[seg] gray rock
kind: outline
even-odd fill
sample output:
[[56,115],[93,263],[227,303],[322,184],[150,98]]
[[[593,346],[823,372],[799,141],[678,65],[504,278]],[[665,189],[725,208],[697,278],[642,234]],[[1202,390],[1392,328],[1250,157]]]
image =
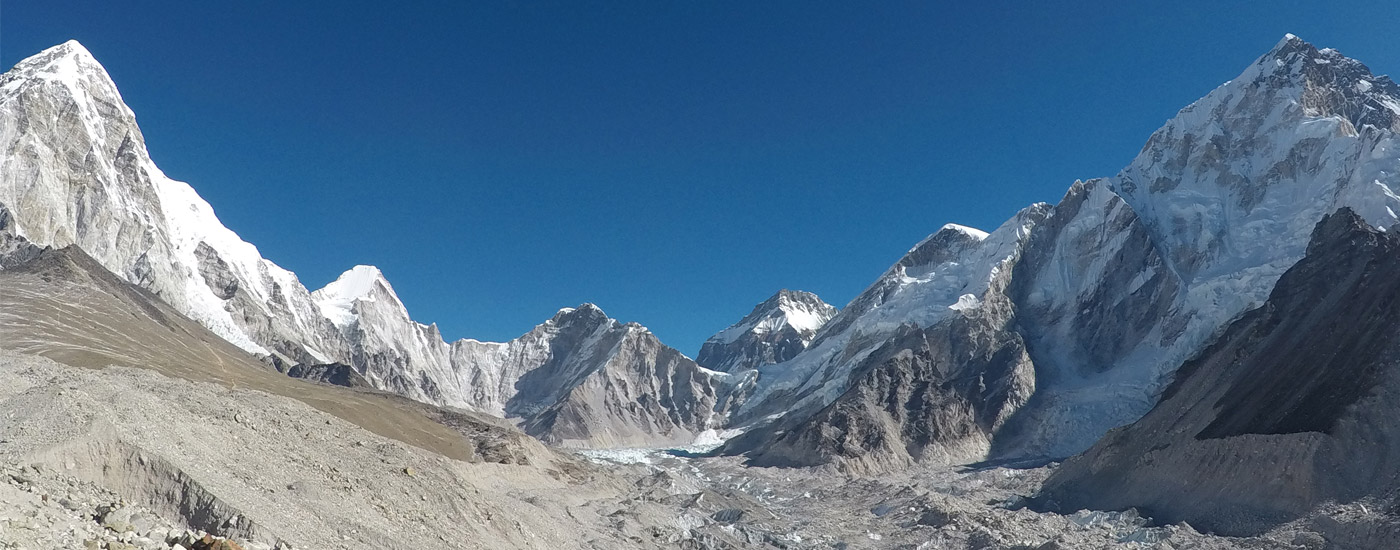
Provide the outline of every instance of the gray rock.
[[716,521],[722,523],[731,524],[740,521],[744,516],[744,511],[740,509],[736,509],[730,508],[717,511],[711,514],[711,518]]

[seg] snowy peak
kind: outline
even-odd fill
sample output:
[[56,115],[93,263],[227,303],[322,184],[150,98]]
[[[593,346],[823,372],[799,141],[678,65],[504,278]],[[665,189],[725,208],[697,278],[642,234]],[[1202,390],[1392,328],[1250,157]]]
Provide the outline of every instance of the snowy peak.
[[[120,94],[107,71],[85,47],[75,40],[70,40],[64,43],[47,49],[18,63],[0,78],[0,92],[8,95],[20,92],[25,88],[60,85],[83,110],[82,116],[90,126],[97,122],[96,115],[110,115],[108,110],[117,108],[126,119],[132,116],[122,101]],[[91,105],[95,102],[101,105]]]
[[989,233],[973,228],[951,223],[945,225],[938,231],[928,236],[909,251],[892,269],[910,271],[951,261],[988,238]]
[[837,309],[821,300],[816,294],[808,292],[784,289],[764,303],[774,308],[781,313],[787,325],[803,332],[814,332],[819,329],[836,314]]
[[1288,34],[1268,53],[1261,57],[1244,76],[1255,76],[1253,84],[1278,86],[1285,82],[1302,86],[1302,94],[1299,100],[1306,116],[1320,117],[1339,116],[1351,123],[1353,130],[1369,125],[1383,129],[1400,130],[1400,88],[1389,77],[1373,75],[1366,65],[1331,48],[1319,49],[1294,35]]
[[752,312],[735,325],[715,336],[726,341],[732,341],[746,333],[765,334],[779,331],[786,327],[791,327],[799,332],[814,333],[837,313],[837,309],[821,300],[817,295],[809,292],[783,289],[754,308]]
[[105,70],[85,47],[75,40],[70,40],[64,43],[47,49],[16,64],[13,69],[12,78],[21,79],[57,80],[74,82],[90,76],[95,76],[110,82],[110,78]]
[[1035,227],[1049,215],[1050,205],[1036,204],[1022,210],[990,234],[953,224],[947,225],[920,242],[819,330],[804,352],[783,363],[759,367],[759,383],[735,416],[740,422],[786,411],[808,411],[827,405],[848,388],[852,373],[865,358],[912,327],[930,328],[948,319],[977,316],[985,303],[1000,302],[999,294]]
[[697,362],[704,367],[725,372],[733,372],[788,360],[807,348],[820,328],[836,315],[837,309],[811,293],[784,289],[758,305],[740,321],[709,338],[701,349]]
[[1291,35],[1233,79],[1192,104],[1154,133],[1136,159],[1113,180],[1112,188],[1141,217],[1175,273],[1187,280],[1234,270],[1236,266],[1284,262],[1268,267],[1272,278],[1300,257],[1312,224],[1337,207],[1349,205],[1374,225],[1388,227],[1394,223],[1393,131],[1400,126],[1400,89],[1388,78],[1374,76],[1366,66],[1331,49],[1319,49]]
[[377,267],[365,265],[357,265],[344,273],[333,282],[312,293],[312,298],[323,314],[342,330],[356,321],[355,304],[362,301],[372,302],[382,298],[388,299],[402,310],[403,307],[392,287]]
[[593,303],[585,303],[575,308],[566,307],[559,310],[556,313],[548,322],[555,325],[561,325],[579,323],[597,324],[606,321],[610,321],[616,324],[616,321],[608,317],[604,311]]
[[[151,161],[135,119],[104,68],[78,42],[67,42],[24,60],[0,77],[0,158],[6,169],[0,172],[0,202],[12,209],[17,233],[38,244],[58,247],[77,245],[112,272],[152,292],[229,341],[252,353],[269,353],[266,342],[304,342],[307,323],[315,323],[296,300],[302,297],[291,285],[295,277],[257,256],[256,250],[217,222],[207,204],[186,184],[168,179]],[[277,307],[286,312],[286,323],[267,323],[272,307],[265,302],[276,294],[274,284],[284,287]],[[280,327],[299,334],[255,335],[255,327]],[[201,279],[201,255],[208,267],[216,268],[218,282]],[[237,317],[230,313],[229,297],[240,303]]]
[[[1109,428],[1126,423],[1150,409],[1164,379],[1215,337],[1226,322],[1264,302],[1282,273],[1301,259],[1314,226],[1328,214],[1348,206],[1376,227],[1392,227],[1400,208],[1396,124],[1399,103],[1395,83],[1332,49],[1319,49],[1290,34],[1231,80],[1185,108],[1152,135],[1138,156],[1114,178],[1080,185],[1055,209],[1054,220],[1036,240],[1035,261],[1018,268],[1016,278],[1023,287],[1017,316],[1043,379],[1037,382],[1038,403],[1055,404],[1020,417],[1038,419],[1028,440],[1056,455],[1077,452]],[[1057,386],[1059,379],[1077,381]],[[1071,413],[1083,418],[1069,423]]]

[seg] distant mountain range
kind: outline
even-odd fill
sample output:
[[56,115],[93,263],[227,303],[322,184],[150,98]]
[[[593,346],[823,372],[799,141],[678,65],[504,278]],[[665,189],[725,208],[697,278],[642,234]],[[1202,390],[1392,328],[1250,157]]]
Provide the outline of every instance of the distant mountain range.
[[[1327,384],[1326,396],[1354,396],[1380,384],[1375,376],[1218,363],[1212,356],[1228,346],[1243,355],[1263,353],[1249,338],[1275,338],[1280,325],[1256,308],[1305,312],[1280,281],[1291,268],[1361,287],[1400,276],[1383,265],[1360,276],[1339,264],[1393,247],[1387,241],[1400,211],[1400,87],[1354,60],[1289,35],[1239,75],[1185,108],[1152,135],[1136,158],[1114,177],[1074,182],[1058,204],[1031,204],[990,232],[947,224],[913,247],[840,312],[810,293],[782,290],[705,343],[696,361],[666,346],[641,325],[613,320],[591,303],[565,309],[511,342],[444,341],[436,326],[415,322],[377,268],[359,265],[314,293],[224,226],[190,185],[166,178],[149,158],[136,120],[101,65],[76,41],[31,56],[0,77],[0,226],[9,237],[5,265],[24,263],[26,246],[76,246],[117,277],[150,293],[273,369],[315,378],[353,380],[424,402],[516,419],[526,432],[552,444],[581,447],[668,446],[715,440],[721,430],[743,431],[716,452],[747,455],[753,464],[784,466],[832,465],[850,472],[871,473],[918,464],[1060,459],[1087,450],[1114,458],[1125,477],[1161,434],[1129,429],[1110,441],[1103,434],[1138,421],[1170,424],[1169,409],[1191,418],[1209,438],[1230,438],[1278,425],[1327,433],[1344,414],[1331,408],[1314,419],[1310,385]],[[1094,501],[1082,479],[1130,493],[1080,458],[1060,473],[1062,502]],[[1353,308],[1330,309],[1287,338],[1315,335],[1371,300],[1391,300],[1359,291]],[[1283,375],[1300,399],[1269,407],[1251,392],[1278,389],[1241,380]],[[1246,403],[1238,414],[1207,413],[1199,392],[1221,392],[1200,376],[1233,383],[1219,398]],[[1357,239],[1381,243],[1338,254]],[[1126,496],[1112,506],[1142,506]],[[1156,505],[1185,506],[1187,501],[1167,499]]]

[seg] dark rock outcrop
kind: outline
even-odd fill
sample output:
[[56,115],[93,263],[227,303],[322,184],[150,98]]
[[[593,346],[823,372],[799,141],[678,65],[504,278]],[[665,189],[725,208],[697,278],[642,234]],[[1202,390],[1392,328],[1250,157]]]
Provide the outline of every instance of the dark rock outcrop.
[[238,279],[231,271],[227,263],[220,257],[215,249],[204,242],[200,242],[195,251],[195,256],[198,262],[198,271],[210,289],[220,299],[227,300],[233,297],[238,289]]
[[371,384],[351,366],[339,363],[323,364],[309,364],[300,363],[286,369],[285,373],[291,377],[334,385],[356,388],[374,388]]

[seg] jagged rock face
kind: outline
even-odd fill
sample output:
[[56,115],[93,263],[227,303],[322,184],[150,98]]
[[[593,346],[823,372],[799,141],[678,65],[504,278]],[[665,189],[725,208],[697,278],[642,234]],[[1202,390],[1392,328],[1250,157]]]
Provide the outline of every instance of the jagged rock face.
[[[1399,488],[1392,475],[1400,466],[1400,430],[1393,421],[1400,399],[1400,273],[1400,236],[1372,228],[1347,208],[1318,223],[1303,260],[1285,272],[1266,302],[1230,325],[1215,342],[1182,367],[1156,407],[1139,421],[1113,432],[1084,453],[1064,463],[1047,482],[1037,501],[1041,506],[1064,510],[1141,508],[1150,509],[1158,521],[1183,522],[1226,534],[1253,534],[1296,517],[1326,501],[1349,502],[1367,495],[1389,500]],[[1372,540],[1355,547],[1393,547],[1393,533],[1388,541]]]
[[0,271],[22,265],[36,258],[45,251],[46,247],[37,246],[23,237],[16,235],[10,223],[10,214],[4,204],[0,204]]
[[449,360],[450,347],[444,342],[436,327],[415,322],[379,270],[371,266],[356,266],[328,285],[311,295],[323,315],[333,323],[350,345],[350,364],[355,365],[374,386],[429,403],[471,408],[473,404],[459,398],[451,381],[455,376]]
[[195,251],[195,255],[199,262],[198,271],[215,296],[223,300],[231,299],[236,295],[238,288],[238,280],[215,250],[204,242],[200,242]]
[[503,390],[493,397],[507,418],[520,418],[525,431],[547,442],[568,446],[640,446],[689,442],[705,430],[719,426],[714,410],[724,388],[722,375],[706,371],[680,353],[664,345],[646,329],[634,323],[621,324],[590,303],[576,308],[567,308],[522,337],[490,351],[503,362],[499,368],[478,370],[500,375],[496,386]]
[[285,374],[292,377],[327,384],[355,388],[375,388],[362,375],[351,366],[337,363],[331,364],[313,365],[301,364],[293,365],[286,369]]
[[722,374],[705,371],[688,358],[661,343],[641,325],[619,323],[592,304],[565,309],[521,337],[502,344],[464,340],[446,344],[435,326],[415,323],[380,271],[370,266],[357,266],[312,295],[323,312],[355,346],[353,360],[370,384],[427,402],[439,403],[521,420],[526,432],[552,443],[577,447],[663,444],[692,441],[695,435],[718,424],[713,410],[724,387]]
[[1016,325],[1036,366],[1037,392],[1029,406],[1010,421],[993,446],[993,455],[1036,455],[1065,456],[1088,446],[1109,428],[1139,416],[1152,405],[1156,370],[1131,371],[1142,357],[1141,347],[1152,349],[1174,343],[1181,335],[1184,319],[1179,311],[1183,282],[1164,265],[1154,241],[1135,211],[1111,190],[1109,179],[1076,182],[1043,222],[1035,228],[1014,270],[1008,292],[1016,310]]
[[925,330],[908,324],[866,358],[853,374],[852,386],[828,406],[800,424],[775,434],[757,432],[773,440],[749,455],[751,464],[763,466],[808,466],[833,463],[850,473],[873,473],[920,463],[962,463],[983,458],[1005,421],[1026,402],[1035,390],[1034,368],[1019,334],[1011,327],[1012,309],[1002,290],[1009,278],[1003,273],[985,295],[981,307],[965,309]]
[[576,317],[559,323],[567,329],[573,322],[588,327],[568,337],[584,336],[586,344],[570,348],[590,351],[595,357],[566,356],[529,371],[516,382],[518,392],[507,404],[507,415],[522,417],[524,431],[545,441],[566,446],[598,445],[612,447],[689,443],[705,430],[721,426],[715,412],[723,388],[721,379],[672,348],[666,347],[653,335],[637,324],[620,325],[595,308],[582,309],[560,315]]
[[990,234],[951,223],[919,244],[819,330],[808,350],[789,361],[759,368],[754,393],[738,412],[739,419],[751,419],[790,409],[816,410],[831,402],[848,388],[854,368],[898,333],[905,324],[928,328],[964,310],[980,307],[995,274],[1010,268],[1031,228],[1042,219],[1049,207],[1038,205],[1026,209]]
[[353,346],[352,362],[372,385],[421,400],[520,420],[525,431],[550,443],[575,447],[640,446],[688,442],[705,430],[720,425],[714,409],[727,388],[723,374],[704,370],[672,348],[666,347],[641,325],[619,323],[591,304],[565,309],[519,338],[501,344],[467,339],[445,344],[436,326],[414,322],[382,273],[371,266],[357,266],[312,295],[318,306]]
[[758,368],[757,375],[737,381],[735,394],[747,397],[734,416],[738,421],[755,423],[747,433],[728,442],[721,452],[746,453],[754,463],[768,465],[808,465],[834,463],[851,471],[871,472],[919,461],[958,462],[985,454],[991,437],[1034,390],[1033,372],[1013,323],[1014,312],[1005,292],[1012,270],[1033,229],[1051,208],[1045,204],[1029,207],[991,233],[950,224],[920,243],[819,331],[809,349],[790,361]]
[[462,340],[446,344],[435,326],[415,323],[380,271],[371,266],[357,266],[312,296],[321,310],[353,345],[353,363],[372,385],[428,402],[469,409],[520,420],[526,432],[550,443],[575,447],[640,446],[691,442],[697,434],[720,425],[715,409],[728,387],[723,374],[705,370],[672,348],[666,347],[641,325],[619,323],[592,304],[562,309],[552,318],[519,338],[503,343]]
[[837,313],[837,309],[822,301],[815,294],[784,289],[755,307],[752,312],[737,323],[714,335],[703,344],[696,362],[709,369],[725,372],[737,372],[789,360],[807,348],[815,337],[818,330]]

